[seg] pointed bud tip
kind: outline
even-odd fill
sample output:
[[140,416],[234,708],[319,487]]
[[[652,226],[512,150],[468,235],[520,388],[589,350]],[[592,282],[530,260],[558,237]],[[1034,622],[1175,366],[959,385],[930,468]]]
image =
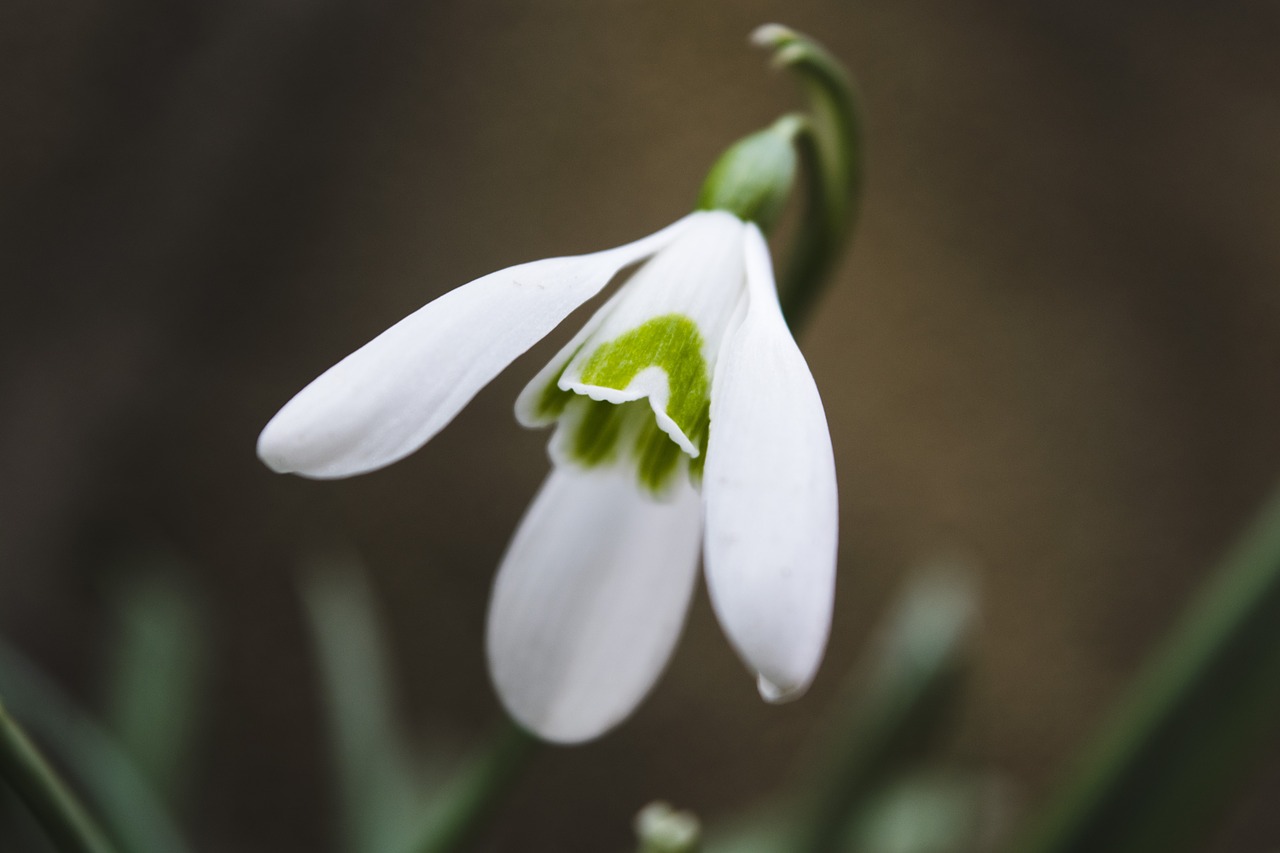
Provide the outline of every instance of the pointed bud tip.
[[775,23],[768,23],[755,28],[750,37],[750,42],[754,45],[761,47],[775,47],[789,40],[796,38],[796,32],[785,26]]
[[794,183],[797,166],[797,158],[794,141],[802,122],[797,116],[783,116],[771,126],[740,139],[724,152],[711,169],[699,195],[698,209],[727,211],[744,222],[753,222],[768,230],[781,214]]

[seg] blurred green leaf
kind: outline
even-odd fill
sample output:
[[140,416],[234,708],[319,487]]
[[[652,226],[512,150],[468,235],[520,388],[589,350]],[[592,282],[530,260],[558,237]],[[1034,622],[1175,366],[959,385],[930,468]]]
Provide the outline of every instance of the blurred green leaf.
[[412,837],[422,807],[419,788],[410,760],[412,751],[394,716],[394,695],[390,684],[388,648],[362,568],[355,558],[332,555],[313,561],[301,587],[316,650],[339,788],[341,829],[347,850],[356,853],[382,853],[401,849]]
[[524,767],[538,743],[530,735],[510,724],[468,759],[443,772],[452,763],[443,744],[422,753],[415,749],[394,717],[395,696],[390,675],[390,657],[375,604],[359,561],[352,556],[331,555],[313,562],[302,588],[317,651],[340,790],[344,848],[355,853],[442,853],[462,849],[473,840],[481,824]]
[[708,853],[827,853],[849,849],[851,834],[868,819],[868,809],[881,807],[886,792],[928,756],[945,731],[956,704],[970,652],[969,639],[976,611],[976,594],[970,573],[961,566],[945,565],[918,572],[909,580],[905,593],[861,662],[848,676],[847,695],[823,737],[814,743],[812,778],[805,783],[809,793],[797,801],[766,804],[737,826],[717,828],[705,845]]
[[27,807],[7,785],[0,784],[0,850],[18,850],[27,853],[56,853]]
[[114,853],[112,846],[97,822],[5,707],[0,703],[0,775],[26,804],[49,838],[61,853]]
[[108,833],[123,853],[187,853],[189,848],[154,790],[127,754],[104,729],[67,697],[20,654],[5,642],[0,641],[0,693],[13,713],[25,720],[33,734],[41,738],[81,784],[91,802],[95,804]]
[[122,747],[173,807],[181,804],[186,789],[193,734],[202,721],[207,670],[205,620],[192,595],[178,582],[176,573],[168,570],[132,576],[112,592],[117,613],[118,636],[111,651],[111,658],[107,722]]
[[1075,771],[1016,849],[1025,853],[1156,853],[1202,849],[1204,840],[1280,731],[1280,498],[1276,496],[1206,584],[1160,652],[1153,655],[1112,718]]
[[530,759],[541,746],[541,742],[514,724],[508,724],[444,783],[431,788],[428,808],[419,825],[413,842],[401,850],[405,853],[446,853],[469,848],[501,799],[521,776]]
[[840,849],[862,853],[968,853],[982,849],[990,833],[995,789],[989,780],[965,774],[928,771],[909,775],[879,793],[868,803],[852,826],[850,836]]
[[968,640],[976,609],[976,598],[969,575],[957,566],[922,572],[911,581],[903,599],[863,666],[855,671],[849,695],[833,736],[822,745],[826,759],[812,798],[801,811],[796,842],[786,850],[827,853],[841,849],[852,819],[875,792],[931,749],[954,708],[967,662]]
[[704,853],[786,853],[791,850],[796,833],[793,814],[767,809],[760,812],[754,812],[748,820],[715,827],[714,831],[704,842]]

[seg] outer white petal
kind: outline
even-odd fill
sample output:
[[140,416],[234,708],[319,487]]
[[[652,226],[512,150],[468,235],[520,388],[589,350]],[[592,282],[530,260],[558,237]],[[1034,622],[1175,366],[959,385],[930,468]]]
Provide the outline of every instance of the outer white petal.
[[275,471],[317,478],[336,478],[367,472],[395,462],[419,448],[451,421],[484,385],[605,285],[622,268],[659,250],[686,228],[688,217],[638,242],[593,254],[536,261],[494,272],[447,293],[397,323],[321,375],[285,405],[265,427],[258,440],[258,456]]
[[500,697],[514,718],[547,740],[577,743],[597,736],[624,719],[649,690],[664,667],[681,630],[696,577],[701,514],[696,492],[684,483],[670,502],[657,502],[640,493],[629,470],[605,467],[586,471],[565,467],[554,468],[520,525],[497,574],[489,614],[487,644],[491,672]]
[[800,695],[813,679],[825,649],[833,604],[837,535],[837,495],[833,455],[823,408],[812,376],[784,321],[777,300],[767,246],[754,225],[747,236],[748,308],[739,326],[726,339],[712,387],[711,430],[703,483],[706,524],[705,560],[710,598],[724,629],[746,663],[759,674],[760,692],[772,702]]

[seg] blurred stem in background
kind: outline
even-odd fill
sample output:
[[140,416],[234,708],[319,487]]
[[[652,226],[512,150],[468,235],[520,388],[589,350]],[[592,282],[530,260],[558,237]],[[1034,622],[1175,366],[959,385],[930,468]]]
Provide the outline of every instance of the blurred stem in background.
[[[84,788],[121,853],[187,853],[189,849],[152,784],[107,728],[97,722],[8,644],[0,642],[0,690],[11,707],[63,762],[68,771]],[[52,787],[43,797],[55,799],[71,796],[63,785],[63,791]],[[60,784],[57,776],[35,776],[32,783]]]
[[968,668],[977,601],[970,573],[955,565],[920,572],[909,581],[903,598],[861,663],[850,673],[846,697],[812,753],[799,799],[766,808],[738,832],[713,838],[707,845],[708,853],[825,853],[855,849],[867,853],[957,853],[974,849],[979,828],[985,824],[983,786],[966,774],[940,772],[930,764],[952,721]]
[[[1239,790],[1280,733],[1280,498],[1278,494],[1225,558],[1163,648],[1154,654],[1116,713],[1063,788],[1012,847],[1015,853],[1170,853],[1200,850]],[[966,658],[964,641],[972,619],[972,597],[959,576],[913,584],[878,648],[852,684],[851,697],[833,736],[821,743],[827,767],[799,807],[777,809],[767,823],[708,847],[715,853],[831,853],[837,851],[912,853],[989,850],[1003,809],[983,780],[923,768],[923,762],[957,697]]]
[[445,789],[437,792],[431,801],[417,840],[410,847],[408,853],[450,853],[472,847],[485,825],[515,783],[523,774],[541,742],[518,726],[508,723],[489,743],[471,758]]
[[957,568],[935,569],[915,578],[877,646],[855,676],[837,729],[824,745],[825,761],[808,801],[801,809],[802,816],[793,849],[805,853],[829,853],[845,849],[851,824],[870,797],[936,746],[957,705],[969,655],[969,639],[976,612],[976,600],[969,575]]
[[207,621],[197,593],[186,585],[179,560],[153,557],[143,571],[132,570],[112,591],[117,629],[111,645],[105,690],[107,702],[106,724],[119,746],[172,810],[181,811],[191,778],[192,744],[204,723],[208,666]]
[[443,758],[447,751],[438,745],[414,761],[418,753],[392,713],[396,700],[392,687],[390,655],[374,601],[358,559],[331,555],[312,562],[301,587],[320,666],[336,774],[340,788],[340,818],[345,849],[353,853],[444,853],[466,849],[483,829],[484,823],[527,766],[540,742],[510,723],[459,768]]
[[0,703],[0,775],[25,803],[57,848],[64,853],[115,853],[104,834],[84,807],[5,708]]
[[1277,493],[1211,577],[1161,651],[1152,657],[1074,774],[1046,807],[1044,814],[1014,849],[1020,853],[1170,853],[1203,849],[1206,837],[1280,732],[1280,497]]

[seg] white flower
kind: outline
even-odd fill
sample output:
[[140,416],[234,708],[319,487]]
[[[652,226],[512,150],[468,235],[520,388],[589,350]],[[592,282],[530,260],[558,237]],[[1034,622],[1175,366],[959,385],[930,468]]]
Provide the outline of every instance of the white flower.
[[526,263],[479,278],[427,304],[333,367],[292,399],[262,431],[257,453],[273,469],[322,479],[375,470],[408,455],[441,430],[486,383],[628,265],[645,262],[519,397],[516,416],[526,425],[554,425],[551,472],[518,528],[496,577],[488,625],[488,658],[498,691],[513,717],[546,739],[571,743],[594,737],[621,721],[649,691],[673,651],[695,585],[700,542],[712,604],[733,646],[757,676],[760,693],[773,702],[805,691],[820,664],[830,626],[837,538],[836,487],[831,445],[818,391],[780,311],[767,246],[757,227],[721,210],[693,213],[646,239],[599,253]]

